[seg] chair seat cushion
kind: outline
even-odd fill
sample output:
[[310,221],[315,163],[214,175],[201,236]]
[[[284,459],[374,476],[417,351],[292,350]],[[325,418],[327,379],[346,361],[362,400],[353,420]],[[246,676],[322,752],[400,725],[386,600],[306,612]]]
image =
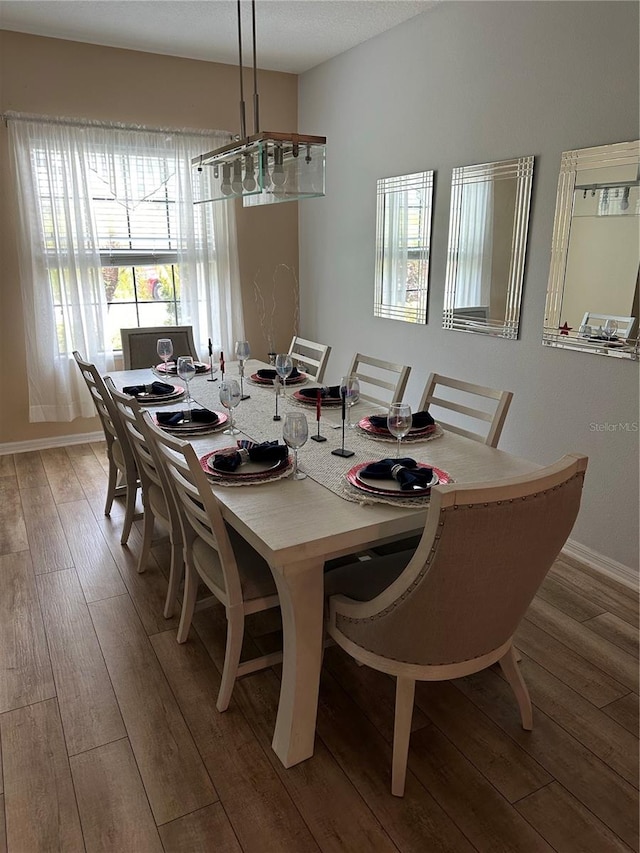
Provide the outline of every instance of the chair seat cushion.
[[324,573],[325,596],[340,594],[358,601],[369,601],[378,595],[398,578],[413,556],[414,551],[405,551],[400,553],[354,562],[337,568]]
[[[278,594],[269,566],[253,547],[234,530],[230,528],[228,532],[232,547],[236,558],[244,601]],[[218,587],[225,589],[224,578],[218,552],[198,536],[193,542],[193,556],[199,570],[213,581]]]

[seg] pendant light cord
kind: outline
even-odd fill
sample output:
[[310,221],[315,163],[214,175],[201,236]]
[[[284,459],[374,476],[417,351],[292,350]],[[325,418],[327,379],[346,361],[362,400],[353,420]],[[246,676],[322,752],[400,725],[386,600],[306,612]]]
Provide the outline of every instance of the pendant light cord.
[[[243,80],[242,42],[241,2],[241,0],[237,0],[238,36],[239,73],[240,77],[240,122],[241,138],[245,139],[247,135],[246,132],[246,123]],[[255,19],[254,21],[254,46],[255,44]],[[255,62],[255,46],[254,48],[254,64]],[[255,64],[254,66],[254,77],[255,75]]]
[[254,89],[253,98],[254,120],[254,133],[257,134],[260,132],[259,109],[259,99],[257,81],[257,70],[256,47],[256,25],[255,4],[255,0],[252,0],[252,19],[253,41],[253,67]]

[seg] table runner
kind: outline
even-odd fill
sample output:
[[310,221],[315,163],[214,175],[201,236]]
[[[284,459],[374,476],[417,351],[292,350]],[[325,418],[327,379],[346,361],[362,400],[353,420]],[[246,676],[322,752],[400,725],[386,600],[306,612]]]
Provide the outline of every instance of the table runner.
[[[244,436],[256,441],[282,440],[284,417],[287,411],[304,409],[307,413],[309,425],[309,440],[298,452],[299,465],[310,478],[344,499],[363,504],[380,503],[399,507],[422,508],[428,503],[428,497],[389,498],[363,492],[350,485],[344,476],[355,464],[396,456],[396,444],[374,441],[359,429],[345,429],[345,447],[355,452],[353,456],[344,458],[332,455],[331,451],[341,446],[342,431],[331,427],[341,423],[340,408],[323,408],[320,432],[328,440],[319,444],[310,439],[317,430],[315,406],[305,406],[292,397],[293,391],[280,396],[279,405],[280,422],[272,421],[275,410],[275,395],[272,387],[251,384],[250,399],[242,402],[234,411],[234,420]],[[206,377],[196,377],[191,381],[192,395],[199,404],[207,408],[220,410],[218,383],[207,382]],[[421,440],[413,440],[402,453],[426,464],[437,464],[430,452],[434,435]],[[380,408],[363,400],[352,407],[351,413],[354,423],[369,414],[385,412]],[[224,374],[227,379],[237,379],[236,370]],[[454,480],[456,472],[447,471]],[[446,442],[446,434],[437,436]],[[197,446],[203,447],[201,439]]]

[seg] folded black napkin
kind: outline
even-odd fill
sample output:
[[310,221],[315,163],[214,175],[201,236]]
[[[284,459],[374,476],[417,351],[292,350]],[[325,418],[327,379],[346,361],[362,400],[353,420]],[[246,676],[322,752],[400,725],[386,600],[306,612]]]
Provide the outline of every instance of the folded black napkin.
[[280,444],[276,441],[266,442],[259,444],[244,440],[238,442],[239,450],[234,453],[222,453],[214,455],[212,464],[218,471],[233,472],[246,461],[263,462],[274,461],[272,462],[282,461],[288,458],[288,446]]
[[322,399],[335,399],[339,400],[341,398],[340,389],[340,385],[336,386],[324,386],[320,388],[316,387],[312,388],[301,388],[298,392],[300,396],[313,400],[317,399],[318,390],[320,390]]
[[[412,428],[425,428],[434,424],[435,422],[433,418],[428,411],[414,413],[412,416]],[[383,428],[388,429],[388,416],[383,416],[374,415],[369,417],[369,421],[371,425],[377,428]]]
[[433,468],[419,468],[417,462],[410,458],[401,458],[399,459],[384,459],[366,466],[360,472],[360,476],[375,479],[396,479],[401,485],[401,491],[411,491],[414,487],[427,488],[433,477]]
[[[263,379],[267,379],[274,380],[278,374],[275,369],[259,369],[256,375]],[[301,377],[300,373],[295,366],[287,379],[295,379]]]
[[[187,418],[188,412],[182,411],[170,411],[166,412],[158,412],[156,416],[158,424],[165,426],[175,426],[183,422]],[[219,419],[218,414],[209,410],[196,408],[191,410],[191,421],[196,423],[209,424],[213,424],[217,423]]]
[[154,381],[153,383],[146,385],[146,384],[122,387],[123,393],[133,396],[137,396],[144,393],[156,395],[165,395],[175,392],[175,387],[171,384],[158,381]]

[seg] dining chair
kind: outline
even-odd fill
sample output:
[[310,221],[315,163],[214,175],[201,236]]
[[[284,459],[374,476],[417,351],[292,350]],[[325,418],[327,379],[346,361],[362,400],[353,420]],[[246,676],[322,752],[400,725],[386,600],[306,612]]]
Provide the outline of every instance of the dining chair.
[[392,794],[403,797],[416,681],[439,681],[463,677],[499,663],[518,703],[523,729],[532,730],[532,706],[513,646],[513,636],[537,590],[571,532],[579,508],[587,457],[569,454],[556,463],[531,475],[485,484],[434,486],[426,526],[417,550],[380,557],[334,569],[325,583],[342,594],[329,597],[328,633],[355,661],[396,677],[396,693],[392,769]]
[[135,507],[140,481],[134,456],[127,434],[122,425],[109,390],[95,365],[84,361],[77,350],[73,354],[90,393],[103,429],[109,466],[107,492],[104,513],[109,517],[115,496],[125,494],[125,514],[120,544],[127,544],[135,514]]
[[323,381],[327,363],[331,350],[330,346],[312,342],[294,335],[288,353],[299,362],[306,373],[312,376],[315,382],[320,383]]
[[157,327],[135,328],[124,328],[120,330],[121,334],[124,369],[132,369],[149,368],[160,362],[157,352],[157,341],[161,338],[168,338],[172,340],[174,360],[180,355],[191,356],[197,361],[198,357],[194,341],[192,326],[161,326]]
[[136,399],[117,390],[111,377],[105,377],[105,383],[114,401],[117,413],[123,427],[127,432],[136,461],[142,487],[143,517],[143,540],[137,567],[139,573],[145,572],[152,544],[154,527],[156,521],[168,532],[170,543],[170,568],[168,588],[163,612],[165,617],[169,618],[173,615],[179,587],[183,574],[183,556],[182,533],[177,507],[166,473],[161,463],[157,458],[157,451],[153,442],[148,441],[143,431],[142,409]]
[[198,583],[200,579],[224,606],[227,619],[227,637],[222,677],[216,706],[221,713],[228,708],[236,677],[266,668],[282,661],[282,652],[277,652],[240,662],[246,615],[280,606],[279,599],[271,571],[267,563],[250,544],[224,522],[217,500],[190,444],[167,434],[157,427],[148,412],[143,412],[142,417],[146,437],[155,443],[173,489],[182,529],[185,570],[185,585],[181,615],[177,636],[178,643],[184,643],[187,639],[195,608]]
[[631,316],[625,316],[602,314],[594,312],[586,312],[581,323],[581,327],[590,326],[593,335],[597,335],[599,327],[604,327],[607,321],[615,321],[617,324],[616,336],[626,339],[630,338],[635,324],[635,317]]
[[347,374],[356,376],[360,385],[359,399],[387,407],[402,400],[411,368],[410,366],[396,364],[362,354],[355,353]]
[[[417,411],[429,410],[443,429],[465,436],[493,447],[497,446],[513,396],[512,392],[498,390],[434,373],[430,373]],[[464,417],[464,423],[469,424],[468,418],[482,423],[473,425],[481,428],[484,423],[489,424],[488,432],[476,432],[458,425],[443,422],[438,415],[437,409],[446,409]],[[494,401],[488,408],[477,408],[478,402],[474,397]],[[439,388],[453,389],[454,400],[448,390],[449,398],[439,396]]]

